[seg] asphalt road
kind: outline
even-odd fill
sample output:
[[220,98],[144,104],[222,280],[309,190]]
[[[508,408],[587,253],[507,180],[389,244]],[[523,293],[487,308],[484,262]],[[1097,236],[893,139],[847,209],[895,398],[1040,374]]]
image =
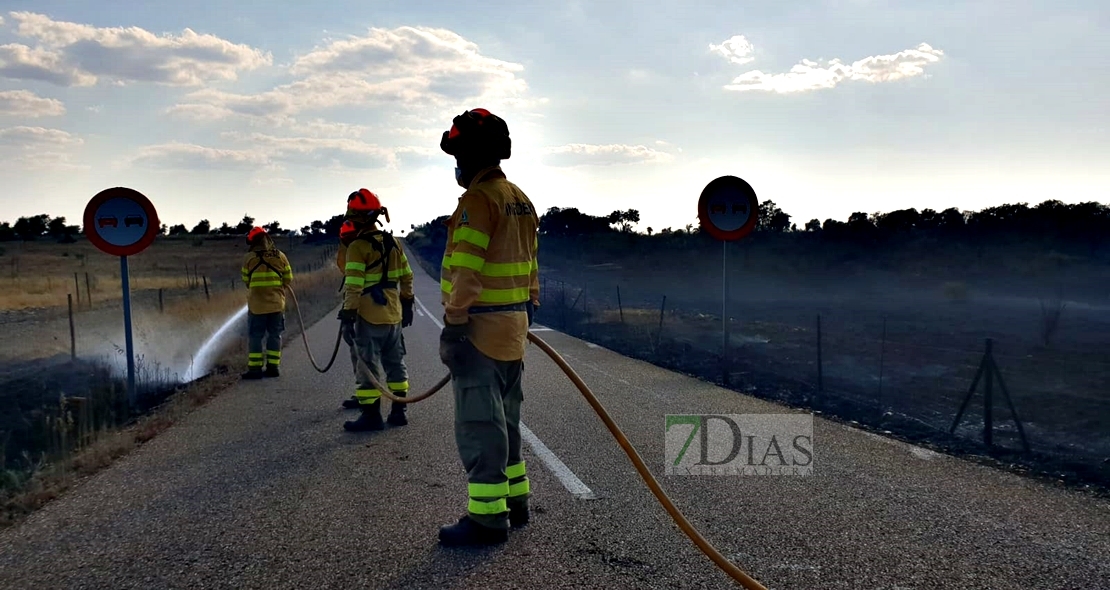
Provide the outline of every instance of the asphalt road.
[[[338,405],[354,388],[346,356],[325,376],[313,371],[299,342],[287,349],[281,379],[241,383],[147,444],[0,536],[0,586],[15,588],[736,588],[669,519],[592,409],[553,363],[532,345],[526,358],[524,421],[531,434],[525,451],[534,492],[532,523],[499,548],[447,549],[436,546],[437,527],[455,521],[465,508],[467,485],[453,442],[451,394],[448,390],[410,408],[410,426],[373,433],[345,433],[341,423],[356,416]],[[560,351],[596,393],[682,511],[720,551],[770,589],[1110,588],[1110,503],[847,428],[818,418],[814,422],[814,473],[810,476],[664,476],[664,415],[699,413],[781,413],[789,410],[638,362],[539,326],[539,335]],[[438,286],[418,269],[417,296],[435,317],[421,313],[406,334],[411,380],[416,391],[431,386],[444,372],[437,355]],[[309,331],[318,358],[332,341],[337,323],[330,317]]]

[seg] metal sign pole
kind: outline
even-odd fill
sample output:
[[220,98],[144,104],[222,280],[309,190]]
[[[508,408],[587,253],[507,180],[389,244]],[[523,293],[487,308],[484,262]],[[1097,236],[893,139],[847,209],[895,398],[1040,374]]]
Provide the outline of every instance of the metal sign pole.
[[727,259],[727,254],[728,240],[722,240],[722,379],[725,386],[728,386],[730,381],[728,351],[729,347],[728,314],[728,305],[729,293]]
[[120,256],[120,272],[122,287],[122,295],[125,335],[127,363],[127,377],[128,397],[130,404],[134,407],[136,403],[135,380],[135,368],[133,344],[131,309],[131,300],[129,280],[128,256]]

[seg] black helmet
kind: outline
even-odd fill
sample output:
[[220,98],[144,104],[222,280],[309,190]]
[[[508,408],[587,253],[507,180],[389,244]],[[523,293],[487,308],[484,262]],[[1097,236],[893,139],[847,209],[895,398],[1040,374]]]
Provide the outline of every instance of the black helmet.
[[467,111],[453,119],[453,124],[450,130],[443,133],[440,146],[445,153],[453,156],[489,158],[500,160],[510,158],[511,142],[507,125],[504,120],[485,109],[478,108]]

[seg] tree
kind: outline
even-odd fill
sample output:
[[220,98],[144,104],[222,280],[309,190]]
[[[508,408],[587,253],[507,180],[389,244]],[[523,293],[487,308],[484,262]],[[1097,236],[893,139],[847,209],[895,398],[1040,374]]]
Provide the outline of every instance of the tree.
[[289,232],[281,228],[279,221],[273,221],[263,226],[262,226],[269,234],[274,235],[283,235]]
[[166,236],[168,232],[168,226],[164,223],[160,225],[159,235]]
[[233,228],[235,230],[231,233],[245,235],[254,227],[255,219],[245,214],[239,224]]
[[16,233],[9,222],[0,223],[0,241],[12,241],[18,237]]
[[177,224],[170,227],[168,234],[170,236],[184,235],[189,233],[185,225],[181,224]]
[[821,230],[821,222],[817,219],[812,219],[804,225],[804,230],[807,232],[816,232]]
[[203,219],[192,229],[190,233],[194,235],[207,235],[211,230],[210,222],[206,219]]
[[757,222],[755,231],[777,232],[786,232],[790,227],[790,216],[777,207],[777,206],[772,200],[760,202]]
[[624,211],[614,211],[607,216],[606,219],[610,225],[616,224],[621,232],[627,233],[632,231],[632,225],[640,221],[640,216],[638,210],[632,209]]
[[239,233],[237,230],[239,228],[230,226],[227,222],[223,222],[221,226],[217,229],[212,232],[213,233],[227,236]]
[[50,217],[45,214],[41,214],[31,217],[22,217],[18,219],[13,228],[18,237],[25,241],[32,241],[44,235],[47,231],[48,225],[50,221]]

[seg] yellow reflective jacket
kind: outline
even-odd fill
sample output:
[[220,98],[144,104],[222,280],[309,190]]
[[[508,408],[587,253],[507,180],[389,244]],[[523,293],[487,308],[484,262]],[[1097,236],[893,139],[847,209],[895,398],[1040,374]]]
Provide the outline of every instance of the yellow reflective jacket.
[[286,301],[284,287],[292,282],[293,278],[292,268],[285,254],[278,249],[266,250],[264,246],[253,246],[244,261],[242,268],[242,280],[249,288],[248,303],[248,312],[255,314],[265,314],[285,311]]
[[448,221],[447,243],[441,270],[441,288],[446,322],[452,324],[469,323],[469,339],[484,355],[497,360],[517,360],[523,358],[527,339],[527,313],[523,311],[470,312],[471,308],[527,303],[539,304],[538,260],[537,256],[539,219],[530,200],[521,189],[508,180],[498,165],[479,172],[459,201],[457,208]]
[[[365,231],[346,247],[343,253],[345,281],[344,309],[357,309],[360,317],[372,324],[399,324],[402,319],[400,299],[412,300],[414,296],[413,283],[413,272],[399,241],[395,240],[396,246],[390,253],[386,270],[380,265],[381,255],[371,241],[384,251],[383,232],[374,229]],[[363,295],[363,290],[376,284],[382,277],[382,272],[386,272],[386,280],[396,283],[396,287],[383,289],[387,305],[381,305],[375,302],[370,294]]]

